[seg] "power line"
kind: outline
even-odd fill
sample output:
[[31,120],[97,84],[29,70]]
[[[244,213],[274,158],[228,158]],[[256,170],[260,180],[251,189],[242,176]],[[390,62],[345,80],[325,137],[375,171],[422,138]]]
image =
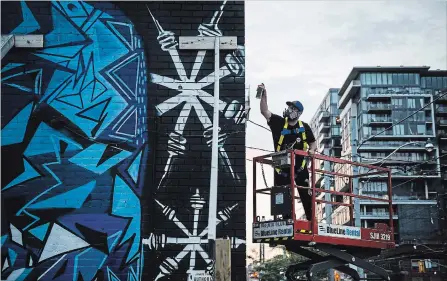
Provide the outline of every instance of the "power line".
[[437,98],[430,102],[425,105],[419,109],[408,116],[395,123],[393,123],[390,127],[386,128],[380,132],[364,140],[357,148],[358,149],[366,142],[379,135],[390,129],[408,119],[413,116],[419,112],[423,110],[430,105],[444,96],[447,95],[447,90],[445,93],[441,94],[438,95]]
[[251,120],[247,119],[247,121],[266,130],[271,132],[272,131],[268,128],[255,122]]

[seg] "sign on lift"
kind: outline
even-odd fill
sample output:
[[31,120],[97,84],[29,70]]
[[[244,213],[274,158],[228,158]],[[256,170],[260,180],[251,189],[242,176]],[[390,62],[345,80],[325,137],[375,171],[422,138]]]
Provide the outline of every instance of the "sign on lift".
[[253,238],[256,239],[269,238],[288,237],[292,237],[294,233],[293,228],[293,221],[271,221],[269,222],[259,222],[253,224]]
[[357,227],[347,226],[341,225],[327,224],[319,223],[318,226],[318,235],[335,237],[342,238],[357,239],[361,239],[361,228]]

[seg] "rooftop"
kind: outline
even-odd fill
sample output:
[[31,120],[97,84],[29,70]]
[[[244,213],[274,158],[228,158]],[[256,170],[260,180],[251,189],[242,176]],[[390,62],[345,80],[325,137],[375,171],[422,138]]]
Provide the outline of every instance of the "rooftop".
[[[353,68],[345,81],[339,91],[339,96],[342,96],[345,91],[351,82],[353,80],[357,78],[360,73],[367,72],[391,72],[399,73],[403,72],[414,73],[418,73],[425,74],[433,72],[428,70],[431,68],[428,66],[374,66],[376,67],[368,66],[364,67],[353,67]],[[433,71],[447,72],[447,71],[435,70]]]

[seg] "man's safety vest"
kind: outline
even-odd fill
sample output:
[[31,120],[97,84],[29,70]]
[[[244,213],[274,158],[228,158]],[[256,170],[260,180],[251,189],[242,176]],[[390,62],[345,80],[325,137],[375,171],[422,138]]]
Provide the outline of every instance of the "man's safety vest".
[[[302,133],[303,148],[304,152],[308,150],[308,144],[306,140],[307,139],[305,129],[303,125],[302,121],[298,120],[299,128],[293,130],[289,130],[288,127],[288,119],[286,116],[283,130],[281,131],[281,135],[279,139],[276,151],[278,152],[282,149],[281,148],[284,138],[284,136],[290,134],[297,134]],[[306,165],[306,161],[304,157],[303,156],[303,160],[301,164],[301,169],[304,169]],[[277,173],[280,173],[281,170],[278,168],[276,168]]]

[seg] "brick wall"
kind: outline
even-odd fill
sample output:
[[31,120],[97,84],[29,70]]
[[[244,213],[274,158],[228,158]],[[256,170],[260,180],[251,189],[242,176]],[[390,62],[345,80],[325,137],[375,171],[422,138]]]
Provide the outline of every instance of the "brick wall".
[[186,280],[208,276],[211,260],[207,253],[207,236],[214,69],[213,51],[180,51],[177,44],[179,36],[213,35],[238,36],[238,51],[222,51],[220,74],[221,90],[220,107],[218,216],[217,237],[230,237],[232,244],[232,281],[245,279],[245,131],[244,2],[2,2],[2,34],[44,34],[44,49],[12,49],[2,61],[2,260],[2,279],[15,280],[163,280]]

